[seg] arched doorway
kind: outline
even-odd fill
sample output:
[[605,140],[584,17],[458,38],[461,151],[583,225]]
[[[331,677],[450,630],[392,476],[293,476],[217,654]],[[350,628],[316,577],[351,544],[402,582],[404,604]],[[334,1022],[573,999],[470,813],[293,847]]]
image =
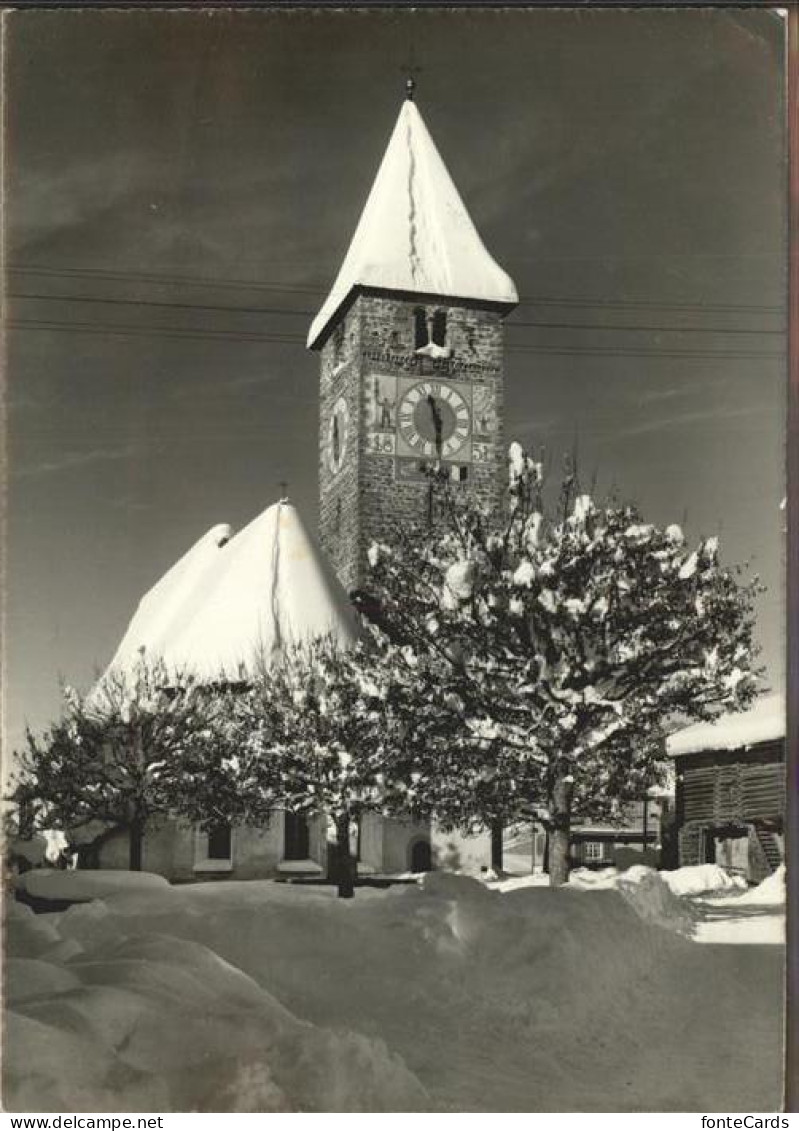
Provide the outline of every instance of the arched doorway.
[[410,859],[410,870],[414,873],[420,873],[432,871],[432,860],[431,847],[429,841],[421,839],[414,842],[411,848]]

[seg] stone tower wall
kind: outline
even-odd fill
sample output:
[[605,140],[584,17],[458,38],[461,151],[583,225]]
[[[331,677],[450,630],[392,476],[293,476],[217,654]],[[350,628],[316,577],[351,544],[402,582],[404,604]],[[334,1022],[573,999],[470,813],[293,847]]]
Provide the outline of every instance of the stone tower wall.
[[[430,506],[429,487],[423,476],[414,473],[420,461],[403,452],[395,433],[393,453],[388,452],[390,432],[396,433],[396,411],[392,427],[377,425],[379,393],[395,403],[411,382],[430,379],[452,384],[471,405],[473,432],[469,453],[451,457],[461,488],[497,512],[502,504],[505,469],[503,422],[503,328],[500,310],[406,296],[365,293],[358,296],[330,334],[321,351],[320,404],[320,539],[346,589],[361,587],[368,576],[367,551],[373,540],[390,539],[399,526],[406,529],[429,521]],[[452,358],[436,359],[416,355],[416,310],[446,311],[446,343],[452,351]],[[340,397],[345,398],[350,417],[348,443],[340,470],[332,474],[328,457],[331,411]]]

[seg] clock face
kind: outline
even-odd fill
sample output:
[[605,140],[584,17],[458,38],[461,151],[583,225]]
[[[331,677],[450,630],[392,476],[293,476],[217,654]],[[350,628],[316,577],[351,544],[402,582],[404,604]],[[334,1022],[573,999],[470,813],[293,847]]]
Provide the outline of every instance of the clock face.
[[466,400],[455,388],[443,382],[435,381],[421,381],[406,391],[399,404],[398,429],[405,443],[412,449],[425,456],[448,459],[456,455],[470,437],[471,429],[471,415]]
[[345,398],[341,397],[334,404],[329,421],[327,441],[327,464],[333,474],[337,473],[342,467],[347,448],[349,429],[349,411]]

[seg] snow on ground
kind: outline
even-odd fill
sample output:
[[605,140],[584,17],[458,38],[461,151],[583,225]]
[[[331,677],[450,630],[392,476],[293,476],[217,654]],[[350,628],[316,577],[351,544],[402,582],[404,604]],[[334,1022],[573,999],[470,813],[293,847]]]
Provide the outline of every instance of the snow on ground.
[[[250,977],[189,936],[195,909],[176,899],[177,931],[142,931],[135,902],[116,918],[104,902],[77,905],[63,915],[36,916],[20,903],[9,907],[9,924],[4,1078],[6,1107],[15,1110],[49,1111],[196,1110],[245,1111],[388,1111],[425,1110],[425,1089],[379,1039],[322,1029],[296,1018]],[[146,912],[149,898],[141,892],[138,907]],[[170,914],[169,892],[160,911]]]
[[[690,936],[694,933],[694,914],[690,905],[680,899],[663,879],[663,874],[641,864],[622,872],[612,867],[595,870],[584,868],[575,869],[571,874],[568,887],[580,891],[615,891],[646,921],[683,935]],[[501,892],[508,892],[530,887],[540,887],[548,885],[549,877],[541,873],[505,879],[494,885]]]
[[337,901],[332,890],[256,881],[149,887],[38,916],[18,904],[8,905],[5,1103],[9,1110],[469,1111],[778,1110],[780,1089],[782,949],[774,946],[701,946],[640,916],[641,906],[610,886],[572,884],[558,891],[532,885],[500,893],[471,878],[433,872],[422,884],[359,890],[354,901]]
[[783,944],[785,940],[785,867],[781,867],[754,889],[707,894],[694,900],[698,913],[696,941],[720,944]]
[[[621,872],[612,867],[596,870],[581,868],[571,872],[568,888],[584,891],[617,891],[636,911],[642,919],[700,942],[724,944],[783,944],[785,939],[785,871],[784,866],[755,889],[748,889],[744,879],[726,872],[716,864],[683,867],[673,871],[658,871],[640,864]],[[548,885],[548,877],[540,874],[507,877],[491,885],[496,891],[507,892]]]
[[123,893],[156,889],[168,889],[168,883],[163,877],[150,873],[113,870],[77,870],[33,869],[19,876],[17,883],[18,888],[37,898],[51,900],[87,901]]

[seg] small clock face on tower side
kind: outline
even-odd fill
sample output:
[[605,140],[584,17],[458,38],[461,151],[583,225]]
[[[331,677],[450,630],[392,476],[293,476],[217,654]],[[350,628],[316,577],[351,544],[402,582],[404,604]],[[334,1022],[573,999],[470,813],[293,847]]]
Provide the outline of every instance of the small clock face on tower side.
[[327,439],[327,463],[331,473],[336,474],[342,467],[347,448],[350,420],[348,407],[344,398],[340,397],[335,403],[330,415]]
[[446,459],[455,456],[469,438],[471,431],[471,415],[465,399],[456,389],[444,382],[436,381],[422,381],[407,390],[399,403],[398,429],[406,444],[421,455]]

